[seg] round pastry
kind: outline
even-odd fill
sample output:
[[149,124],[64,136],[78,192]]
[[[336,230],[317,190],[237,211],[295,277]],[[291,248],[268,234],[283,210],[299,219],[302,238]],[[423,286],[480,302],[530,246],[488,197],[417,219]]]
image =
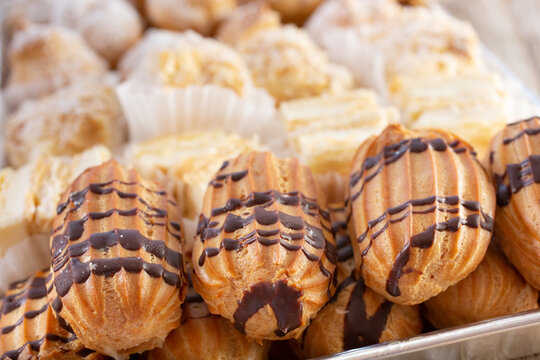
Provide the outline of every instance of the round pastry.
[[251,84],[250,73],[240,55],[227,46],[215,40],[204,38],[194,32],[176,33],[163,30],[152,30],[147,32],[141,41],[132,49],[128,52],[119,65],[120,71],[127,78],[167,87],[175,87],[182,88],[191,85],[215,85],[233,90],[241,96]]
[[497,250],[489,249],[477,269],[466,278],[442,293],[430,299],[425,303],[426,317],[435,327],[441,329],[512,314],[538,308],[538,291],[528,284],[524,280],[519,274]]
[[146,0],[146,14],[150,22],[157,27],[172,30],[180,31],[192,29],[206,36],[211,35],[219,23],[224,18],[237,7],[237,0]]
[[319,312],[306,331],[303,340],[303,347],[306,357],[311,358],[328,355],[356,348],[417,335],[421,333],[423,325],[418,306],[407,306],[394,304],[372,290],[366,287],[362,278],[355,276],[354,273],[341,283],[332,300]]
[[34,100],[27,100],[14,112],[7,119],[5,130],[6,137],[5,144],[8,163],[13,166],[18,167],[45,155],[50,156],[71,156],[99,144],[105,145],[111,149],[125,140],[125,122],[122,111],[115,94],[113,86],[100,81],[83,81],[61,89],[50,95]]
[[12,284],[1,303],[0,322],[0,359],[31,359],[52,360],[56,359],[67,360],[85,359],[90,360],[105,360],[105,357],[85,347],[79,339],[67,330],[64,323],[61,327],[47,301],[47,284],[51,279],[51,274],[47,271],[41,271],[27,279]]
[[325,210],[325,199],[319,191],[308,168],[301,165],[297,159],[279,159],[269,152],[261,153],[252,152],[240,155],[231,161],[226,161],[210,183],[206,192],[193,251],[193,283],[197,292],[201,294],[212,313],[219,314],[232,321],[237,329],[254,339],[286,339],[299,337],[309,321],[331,296],[335,288],[333,278],[336,260],[336,252],[328,214]]
[[314,96],[324,93],[338,93],[351,88],[353,84],[353,79],[351,73],[343,67],[330,63],[326,54],[319,48],[315,44],[303,30],[291,25],[258,32],[237,45],[242,54],[252,75],[256,85],[264,88],[279,102],[305,97]]
[[141,18],[135,9],[124,0],[80,0],[76,1],[66,0],[57,0],[54,6],[52,21],[57,24],[77,31],[97,53],[114,65],[119,60],[123,53],[127,50],[140,38],[143,29]]
[[180,325],[181,305],[185,297],[186,283],[182,253],[182,239],[180,219],[176,204],[154,184],[139,177],[134,170],[126,170],[112,160],[99,166],[88,169],[73,182],[61,198],[51,234],[51,249],[54,286],[48,296],[52,307],[59,319],[64,319],[87,347],[116,358],[122,358],[132,353],[139,352],[161,346],[168,333]]
[[231,322],[219,316],[211,315],[206,305],[202,299],[191,287],[188,291],[184,305],[183,318],[180,327],[170,333],[166,339],[162,348],[156,348],[149,353],[148,360],[208,360],[217,359],[222,360],[235,359],[258,360],[266,359],[266,353],[269,343],[260,344],[248,338],[235,329]]
[[97,55],[93,51],[78,34],[67,29],[54,26],[39,26],[35,25],[16,34],[8,49],[8,57],[10,70],[5,91],[6,100],[11,107],[16,107],[24,98],[35,98],[52,92],[56,89],[73,83],[83,78],[100,77],[107,72],[107,63]]
[[478,161],[471,147],[453,134],[440,130],[430,130],[416,133],[408,131],[399,125],[389,125],[380,135],[367,140],[359,148],[354,158],[349,187],[349,203],[352,213],[349,224],[356,261],[360,267],[367,286],[394,302],[409,305],[420,303],[462,280],[478,266],[487,250],[493,229],[493,219],[495,211],[495,193],[487,175]]
[[537,289],[540,289],[540,225],[538,221],[540,210],[538,192],[540,188],[540,118],[536,117],[508,125],[494,137],[491,144],[490,163],[490,171],[497,190],[497,203],[498,207],[495,225],[502,249],[510,261],[527,281]]
[[33,24],[47,24],[51,22],[54,5],[57,0],[19,0],[17,1],[12,1],[8,6],[4,6],[5,14],[3,18],[2,28],[4,37],[8,44],[16,32],[24,30]]
[[246,40],[258,32],[273,28],[279,28],[281,25],[279,13],[273,11],[267,3],[257,1],[239,7],[226,18],[220,26],[216,34],[217,39],[233,47]]

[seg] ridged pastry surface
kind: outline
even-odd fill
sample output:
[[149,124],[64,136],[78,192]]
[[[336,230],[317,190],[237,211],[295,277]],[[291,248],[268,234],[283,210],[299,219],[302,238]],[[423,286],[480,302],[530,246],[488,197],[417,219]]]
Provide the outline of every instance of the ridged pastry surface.
[[360,146],[354,160],[349,186],[349,202],[352,213],[349,224],[356,261],[368,286],[390,300],[402,304],[418,304],[437,294],[466,277],[477,267],[484,255],[491,238],[495,208],[495,194],[487,174],[477,160],[473,151],[467,143],[450,133],[436,130],[413,133],[398,125],[390,125],[379,136],[369,139]]
[[529,119],[510,124],[494,137],[491,144],[490,163],[491,174],[497,190],[497,204],[496,229],[500,239],[501,247],[510,261],[528,282],[536,288],[540,290],[540,160],[540,118],[534,117]]
[[186,284],[182,251],[182,239],[180,219],[177,207],[155,184],[144,180],[133,170],[126,170],[112,160],[102,165],[86,170],[70,185],[60,200],[51,236],[51,246],[53,278],[54,287],[49,295],[50,302],[58,317],[70,324],[77,336],[90,348],[118,358],[160,346],[169,332],[179,325]]
[[168,335],[162,348],[158,348],[151,351],[148,356],[148,360],[211,360],[215,359],[224,360],[244,359],[249,360],[265,360],[268,343],[260,344],[253,340],[249,340],[235,328],[231,322],[219,316],[211,314],[203,300],[191,287],[187,293],[182,320],[180,327],[174,330]]
[[418,306],[405,306],[392,303],[366,286],[362,278],[353,274],[342,282],[332,300],[319,312],[306,331],[303,344],[304,353],[309,358],[323,356],[378,343],[418,335],[422,330],[422,322]]
[[426,315],[429,321],[436,327],[440,329],[498,317],[538,308],[538,291],[528,284],[501,254],[496,250],[489,249],[479,267],[466,278],[437,296],[430,299],[425,303]]
[[0,318],[0,359],[20,360],[25,359],[40,359],[47,360],[60,359],[64,360],[77,359],[102,360],[106,358],[85,347],[77,337],[62,327],[54,316],[47,299],[47,285],[51,280],[51,275],[48,270],[39,272],[25,280],[14,283],[10,287],[1,303]]
[[259,153],[254,152],[239,155],[236,159],[225,162],[209,185],[205,197],[198,227],[198,236],[193,249],[193,281],[195,289],[202,295],[212,313],[219,314],[232,321],[239,330],[254,339],[283,339],[299,337],[311,317],[330,299],[334,289],[333,278],[336,260],[336,252],[328,214],[325,208],[325,201],[319,192],[309,169],[299,164],[298,159],[279,159],[269,152]]

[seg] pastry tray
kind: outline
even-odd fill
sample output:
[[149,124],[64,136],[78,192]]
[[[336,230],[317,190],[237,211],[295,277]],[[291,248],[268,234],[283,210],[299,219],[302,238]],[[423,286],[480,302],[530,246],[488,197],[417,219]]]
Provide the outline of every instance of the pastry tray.
[[[351,359],[412,359],[416,360],[427,359],[509,359],[540,353],[540,309],[489,320],[453,328],[430,332],[406,339],[374,345],[344,352],[318,359],[346,360]],[[509,71],[503,63],[487,49],[483,48],[482,52],[488,66],[500,73],[512,95],[516,100],[515,110],[516,114],[516,120],[540,113],[540,99]],[[2,31],[0,26],[0,86],[2,83],[2,72],[5,76],[5,51]],[[3,163],[3,130],[0,135],[0,167]],[[3,125],[3,110],[2,93],[0,90],[0,125]],[[0,5],[0,10],[5,10],[8,2],[12,4],[13,0],[9,0]],[[2,21],[0,14],[0,25]]]

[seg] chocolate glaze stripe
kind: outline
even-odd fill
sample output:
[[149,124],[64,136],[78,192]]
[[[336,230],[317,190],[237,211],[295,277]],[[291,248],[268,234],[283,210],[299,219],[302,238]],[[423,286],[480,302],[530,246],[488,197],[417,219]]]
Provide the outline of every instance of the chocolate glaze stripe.
[[247,321],[263,307],[269,305],[273,311],[277,322],[277,328],[274,332],[277,336],[282,337],[291,331],[302,325],[302,306],[299,300],[302,295],[302,291],[288,285],[287,280],[280,280],[274,283],[262,282],[254,284],[244,294],[242,300],[238,302],[238,307],[233,315],[235,327],[241,332],[245,334],[245,328]]
[[38,277],[34,277],[28,287],[17,293],[8,295],[3,299],[2,304],[2,308],[1,315],[7,314],[13,311],[25,303],[27,299],[41,299],[47,295],[46,290],[46,282],[48,278]]
[[77,339],[75,334],[68,338],[53,334],[46,334],[45,336],[37,340],[28,342],[19,348],[15,350],[7,351],[0,357],[0,360],[9,359],[13,360],[17,360],[24,349],[28,346],[34,351],[38,352],[45,341],[60,342],[66,344],[73,341]]
[[15,328],[23,323],[24,319],[32,319],[45,312],[48,308],[48,303],[46,303],[42,308],[25,312],[14,324],[0,328],[0,334],[4,335],[9,333],[13,331]]
[[[518,164],[507,164],[505,174],[494,174],[494,179],[497,191],[497,204],[500,206],[507,206],[510,202],[512,195],[518,192],[523,188],[531,185],[540,183],[540,155],[532,155]],[[505,183],[506,178],[508,178],[508,184]]]
[[368,318],[367,313],[366,304],[363,298],[366,287],[362,278],[355,280],[351,274],[350,280],[344,282],[345,286],[341,288],[343,289],[352,283],[355,283],[345,312],[343,336],[344,346],[344,350],[348,350],[379,343],[379,340],[386,326],[387,321],[393,305],[390,301],[386,300],[379,306],[372,316]]
[[84,263],[77,258],[71,259],[69,263],[60,273],[55,275],[54,283],[57,294],[61,297],[65,297],[74,283],[79,284],[85,283],[91,274],[101,276],[110,277],[121,271],[122,269],[129,273],[139,273],[144,270],[150,276],[156,278],[160,277],[170,286],[180,287],[183,282],[180,274],[168,271],[160,264],[149,263],[138,257],[123,257],[119,258],[94,259]]
[[530,122],[534,120],[540,120],[540,118],[537,116],[533,116],[533,117],[522,120],[516,121],[512,123],[507,124],[507,127],[510,127],[518,125],[524,123]]
[[412,236],[397,256],[393,264],[386,283],[386,290],[388,294],[395,297],[400,296],[401,292],[399,288],[399,279],[403,274],[409,272],[403,269],[409,260],[410,256],[411,247],[416,247],[421,249],[430,248],[433,244],[435,235],[435,231],[443,232],[441,231],[455,232],[459,230],[462,225],[477,229],[479,226],[485,230],[492,232],[494,224],[493,219],[481,211],[482,220],[478,214],[472,214],[465,218],[455,217],[443,222],[432,225],[422,232]]
[[[73,202],[76,208],[80,207],[85,198],[86,194],[89,190],[96,194],[104,194],[112,192],[110,189],[104,189],[102,188],[114,184],[119,184],[129,186],[137,185],[141,187],[147,191],[161,196],[165,196],[167,192],[159,190],[155,190],[145,187],[139,183],[135,182],[126,182],[116,179],[114,179],[107,182],[99,183],[93,183],[81,190],[70,194],[67,201],[63,203],[60,203],[57,207],[57,214],[62,213],[69,204],[71,202]],[[117,193],[120,191],[115,189]]]
[[209,185],[214,187],[217,188],[223,186],[222,180],[223,181],[229,178],[234,182],[240,181],[243,178],[248,174],[248,170],[246,168],[246,170],[230,173],[221,174],[219,175],[214,179],[209,182]]
[[[150,221],[146,218],[153,218],[156,214],[152,214],[147,212],[142,209],[137,208],[133,208],[128,210],[115,209],[111,209],[105,212],[92,212],[87,215],[81,219],[75,221],[79,223],[84,223],[88,221],[88,219],[95,220],[100,220],[111,216],[116,213],[120,216],[130,217],[131,216],[137,216],[143,220],[146,225],[153,226],[165,226],[168,233],[179,240],[180,240],[180,234],[175,233],[170,230],[166,223],[162,222],[156,222]],[[60,231],[64,228],[67,218],[65,216],[63,223],[57,227],[52,230],[51,234],[53,235]],[[175,222],[171,222],[170,224],[176,231],[180,231],[180,227],[179,223]]]
[[130,251],[137,251],[141,249],[161,260],[164,259],[172,267],[179,270],[182,265],[182,254],[167,247],[164,241],[160,240],[151,240],[142,235],[138,230],[124,230],[114,229],[108,232],[96,233],[91,234],[87,240],[74,244],[68,245],[68,241],[78,240],[80,231],[70,232],[68,227],[67,234],[63,234],[55,236],[52,241],[51,252],[53,259],[53,265],[56,271],[63,266],[67,262],[68,256],[72,258],[84,255],[90,247],[97,250],[105,250],[114,246],[119,245],[123,248]]
[[[432,205],[436,202],[442,204],[447,204],[451,206],[460,205],[466,209],[472,211],[481,211],[480,203],[476,201],[462,200],[457,196],[448,196],[444,197],[440,196],[431,196],[426,198],[409,200],[397,206],[387,209],[382,215],[375,219],[369,221],[366,231],[358,237],[357,241],[362,242],[367,236],[370,230],[382,222],[389,216],[400,213],[412,207]],[[433,206],[425,210],[413,210],[412,214],[425,214],[436,211],[441,211],[451,213],[456,213],[460,210],[451,208],[447,209]],[[410,215],[410,210],[401,217],[397,219],[390,220],[383,226],[383,230],[387,228],[389,223],[395,223],[403,220]],[[492,227],[489,226],[489,219],[485,219],[481,226],[486,230],[492,231]],[[372,241],[373,240],[382,233],[380,230],[371,236]]]
[[454,153],[458,154],[469,153],[473,156],[477,154],[467,147],[458,148],[457,145],[460,143],[453,142],[449,145],[442,138],[438,138],[430,140],[423,138],[404,139],[395,144],[385,146],[377,155],[365,159],[361,167],[358,171],[352,173],[350,177],[349,186],[352,189],[358,184],[368,170],[379,165],[375,171],[365,177],[359,190],[350,196],[351,201],[356,200],[363,191],[365,185],[382,172],[384,167],[397,161],[409,151],[412,153],[421,153],[425,151],[429,148],[439,152],[445,151],[450,147]]

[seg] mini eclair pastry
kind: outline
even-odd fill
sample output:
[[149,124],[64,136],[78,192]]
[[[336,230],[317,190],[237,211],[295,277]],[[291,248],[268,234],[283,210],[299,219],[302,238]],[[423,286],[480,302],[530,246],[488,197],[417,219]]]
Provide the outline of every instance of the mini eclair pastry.
[[526,282],[498,250],[489,248],[485,257],[476,270],[463,280],[440,294],[428,300],[425,304],[426,316],[432,325],[440,329],[498,317],[538,308],[538,291]]
[[24,98],[35,98],[50,93],[59,88],[73,83],[84,78],[94,78],[103,76],[107,70],[107,64],[85,42],[79,34],[68,29],[56,26],[40,26],[34,25],[16,34],[8,49],[8,56],[10,71],[6,84],[5,95],[7,103],[14,109]]
[[51,276],[50,272],[46,270],[37,273],[28,279],[14,283],[10,287],[1,303],[0,324],[0,359],[9,359],[14,360],[33,359],[52,360],[56,359],[67,360],[74,359],[103,360],[107,358],[85,347],[81,341],[73,334],[60,325],[54,315],[47,300],[47,282],[50,282]]
[[407,306],[392,303],[366,286],[362,278],[355,276],[354,273],[342,282],[332,300],[319,312],[306,331],[303,340],[303,347],[305,355],[309,358],[319,357],[361,347],[420,334],[423,326],[418,306]]
[[121,143],[125,138],[125,123],[122,110],[117,100],[113,86],[101,81],[81,81],[71,86],[61,89],[50,95],[34,100],[27,100],[14,112],[7,119],[5,130],[6,137],[5,144],[7,158],[10,165],[18,167],[46,155],[55,156],[74,155],[99,144],[103,144],[111,149]]
[[241,42],[246,40],[258,32],[273,28],[279,28],[281,25],[279,13],[272,11],[268,3],[257,1],[239,7],[228,16],[219,27],[216,36],[217,39],[231,46],[235,47]]
[[258,32],[244,41],[239,43],[237,47],[244,58],[256,85],[265,89],[275,98],[278,103],[292,99],[315,96],[325,93],[339,93],[352,88],[353,84],[352,74],[344,67],[330,63],[327,56],[309,37],[305,31],[290,24],[279,28],[272,28]]
[[336,260],[336,252],[328,214],[325,209],[325,200],[316,185],[309,169],[299,164],[298,159],[279,159],[269,152],[244,154],[224,163],[208,186],[198,227],[198,235],[193,248],[193,285],[208,305],[210,312],[221,315],[234,323],[235,327],[249,337],[257,340],[298,338],[309,321],[331,296],[335,288],[333,278]]
[[352,160],[354,153],[360,144],[370,136],[378,133],[384,129],[387,125],[398,121],[399,117],[396,109],[383,107],[378,102],[376,93],[369,90],[356,90],[334,95],[329,94],[284,102],[280,106],[280,115],[285,124],[288,140],[295,153],[303,163],[309,166],[313,172],[318,174],[333,171],[343,175],[349,174]]
[[181,326],[174,330],[168,335],[162,348],[156,348],[149,353],[148,360],[211,360],[215,359],[224,360],[242,359],[251,360],[266,360],[266,353],[269,343],[260,344],[248,338],[235,329],[231,322],[219,316],[210,314],[208,308],[202,299],[193,289],[189,287],[184,306]]
[[186,283],[182,253],[182,235],[181,222],[176,204],[154,184],[141,178],[134,170],[126,170],[112,160],[101,165],[86,170],[69,186],[59,202],[51,236],[52,269],[54,286],[48,296],[50,303],[58,318],[65,320],[87,347],[116,358],[124,358],[128,355],[161,346],[168,333],[180,325],[181,305],[185,297]]
[[540,118],[534,117],[529,119],[509,124],[493,138],[491,145],[490,161],[490,169],[494,184],[497,190],[497,205],[496,228],[502,249],[510,261],[527,281],[537,289],[540,289],[540,225],[538,221],[540,210],[538,192],[540,188]]
[[154,26],[170,30],[182,31],[189,29],[195,30],[203,35],[207,36],[211,35],[220,22],[224,18],[237,7],[237,0],[146,0],[145,9],[148,19]]
[[487,174],[478,161],[472,148],[465,142],[453,134],[440,130],[430,130],[416,133],[408,131],[399,125],[389,125],[381,134],[366,141],[360,146],[354,158],[349,187],[349,203],[352,212],[349,224],[356,261],[368,286],[393,302],[409,305],[420,303],[462,280],[476,268],[485,254],[492,234],[495,209],[495,194]]

